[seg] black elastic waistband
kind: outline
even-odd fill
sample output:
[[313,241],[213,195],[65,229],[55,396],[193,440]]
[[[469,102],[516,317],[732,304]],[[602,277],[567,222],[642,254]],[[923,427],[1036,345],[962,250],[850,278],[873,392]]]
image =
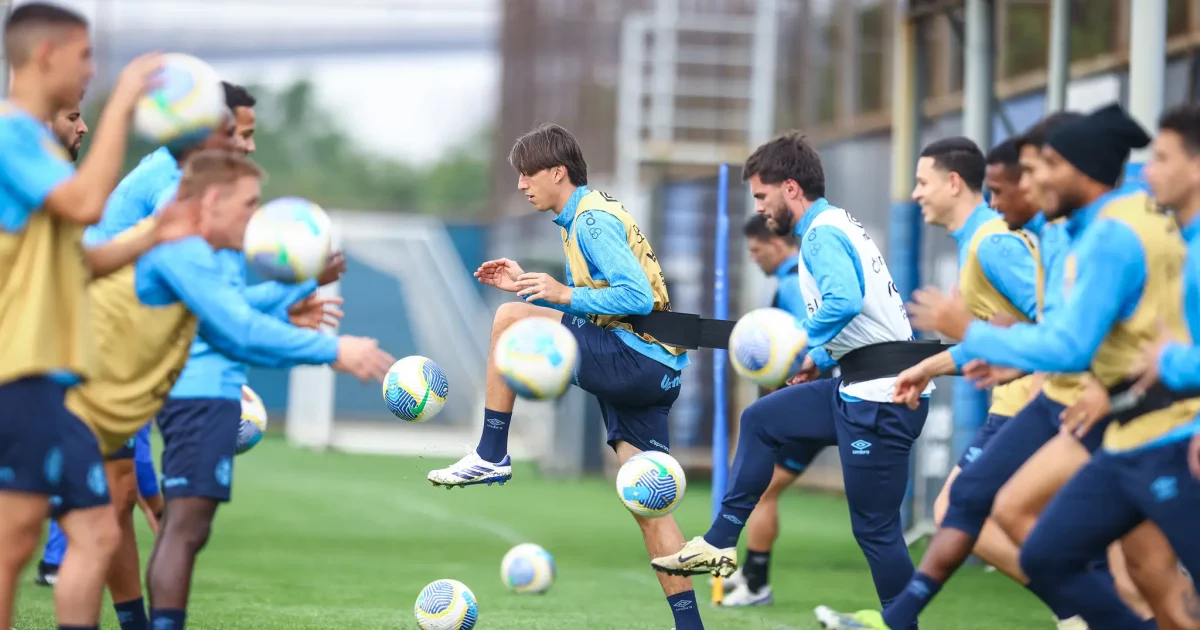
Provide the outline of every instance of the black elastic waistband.
[[1110,400],[1110,413],[1114,420],[1120,423],[1125,423],[1136,418],[1165,408],[1181,400],[1200,396],[1200,392],[1174,392],[1158,381],[1144,391],[1131,389],[1136,380],[1126,380],[1108,389]]
[[650,336],[663,344],[687,349],[708,348],[728,348],[730,336],[736,322],[728,320],[708,319],[695,314],[666,311],[656,311],[646,315],[626,316],[623,321],[630,324],[636,333]]
[[928,358],[946,350],[951,346],[936,340],[913,340],[907,341],[888,342],[864,346],[847,353],[838,360],[843,383],[854,383],[894,376]]

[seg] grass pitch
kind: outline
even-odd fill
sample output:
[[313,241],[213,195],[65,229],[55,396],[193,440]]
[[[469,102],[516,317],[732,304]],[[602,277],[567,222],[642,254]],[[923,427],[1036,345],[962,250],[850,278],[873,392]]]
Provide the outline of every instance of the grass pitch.
[[[412,607],[420,588],[438,578],[456,578],[472,588],[480,603],[480,630],[522,629],[667,630],[674,624],[634,522],[620,503],[609,480],[560,481],[541,477],[532,465],[517,465],[513,481],[503,487],[475,487],[450,491],[432,487],[424,477],[429,469],[450,463],[444,460],[312,453],[288,448],[281,439],[268,439],[235,464],[234,501],[220,510],[210,543],[199,559],[188,618],[190,630],[415,629]],[[776,604],[763,608],[715,609],[708,607],[709,588],[705,579],[695,579],[707,628],[722,630],[815,630],[811,609],[820,604],[851,610],[878,605],[867,566],[853,539],[843,498],[796,492],[781,501],[782,534],[772,559],[771,574]],[[921,621],[924,630],[985,630],[1053,628],[1052,615],[1029,594],[1000,574],[968,566],[946,587]],[[559,578],[547,595],[521,596],[509,593],[499,580],[499,562],[511,545],[536,541],[556,558]],[[32,585],[32,566],[20,583],[15,630],[54,630],[52,590]],[[688,538],[703,533],[708,523],[709,487],[695,483],[676,514]],[[144,566],[152,536],[138,515]],[[102,628],[119,628],[106,601]]]

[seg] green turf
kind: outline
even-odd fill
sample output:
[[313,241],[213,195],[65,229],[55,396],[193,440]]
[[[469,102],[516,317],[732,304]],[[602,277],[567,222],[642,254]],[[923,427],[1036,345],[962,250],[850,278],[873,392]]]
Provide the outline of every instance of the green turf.
[[[454,577],[472,588],[481,604],[480,630],[522,629],[667,630],[672,626],[671,615],[652,572],[637,529],[608,480],[558,481],[540,477],[533,466],[518,466],[510,485],[449,491],[431,487],[425,479],[426,470],[449,461],[335,454],[319,455],[286,447],[280,439],[268,439],[236,464],[235,501],[221,510],[196,574],[189,618],[189,629],[260,630],[416,628],[411,611],[416,594],[428,581]],[[873,605],[876,599],[867,566],[851,536],[844,501],[837,497],[791,493],[781,501],[782,533],[771,566],[776,605],[757,609],[712,609],[702,603],[707,628],[723,630],[766,628],[778,630],[815,628],[810,610],[820,604],[852,609]],[[948,586],[922,620],[925,630],[983,630],[1052,628],[1051,615],[1028,594],[1000,575],[969,566]],[[555,555],[558,581],[545,596],[520,596],[507,592],[498,577],[501,556],[516,542],[537,541]],[[54,629],[51,590],[31,585],[32,570],[22,580],[16,620],[16,630]],[[707,527],[708,488],[697,483],[676,513],[687,536],[699,535]],[[102,628],[118,628],[107,603]],[[151,535],[143,528],[139,533],[145,560]],[[707,582],[696,580],[703,603],[709,599]]]

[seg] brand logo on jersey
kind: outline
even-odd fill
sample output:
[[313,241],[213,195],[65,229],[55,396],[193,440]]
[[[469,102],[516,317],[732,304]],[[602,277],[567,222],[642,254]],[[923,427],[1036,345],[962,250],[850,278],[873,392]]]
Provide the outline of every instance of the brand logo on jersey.
[[668,375],[664,375],[660,384],[661,389],[664,391],[668,391],[681,385],[681,375],[676,375],[674,378]]
[[1170,477],[1164,476],[1156,479],[1152,482],[1150,488],[1155,498],[1159,502],[1163,502],[1171,500],[1177,497],[1178,493],[1178,483],[1176,477]]
[[856,440],[850,444],[853,450],[851,451],[853,455],[869,455],[872,443],[864,440]]

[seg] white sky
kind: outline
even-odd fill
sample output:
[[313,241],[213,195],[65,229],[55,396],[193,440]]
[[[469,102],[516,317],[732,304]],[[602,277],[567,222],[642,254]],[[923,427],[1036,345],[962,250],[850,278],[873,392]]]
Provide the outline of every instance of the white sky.
[[[493,118],[498,98],[499,56],[491,51],[358,57],[307,58],[294,62],[270,60],[214,61],[214,68],[233,82],[283,86],[305,77],[315,85],[318,101],[336,115],[343,127],[363,146],[380,154],[420,162],[435,160],[445,150]],[[85,13],[96,30],[112,31],[117,38],[123,29],[176,31],[180,29],[279,29],[336,25],[341,27],[401,25],[456,26],[485,30],[498,28],[499,10],[497,0],[51,0]]]

